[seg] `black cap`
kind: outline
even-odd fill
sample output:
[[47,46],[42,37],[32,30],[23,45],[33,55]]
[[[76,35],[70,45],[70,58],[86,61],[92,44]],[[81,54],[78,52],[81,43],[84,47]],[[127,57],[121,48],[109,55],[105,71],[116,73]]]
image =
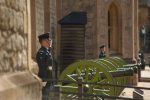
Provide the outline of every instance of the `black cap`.
[[40,41],[44,39],[49,39],[49,33],[46,33],[42,34],[38,36],[39,40]]
[[105,46],[106,45],[102,45],[98,48],[104,48]]

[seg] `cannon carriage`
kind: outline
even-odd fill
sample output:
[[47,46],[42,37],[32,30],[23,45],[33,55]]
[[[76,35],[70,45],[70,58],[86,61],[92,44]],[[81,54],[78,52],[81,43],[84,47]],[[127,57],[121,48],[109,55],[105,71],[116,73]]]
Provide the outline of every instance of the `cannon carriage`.
[[[54,86],[60,88],[62,92],[70,92],[79,93],[77,92],[85,93],[89,93],[95,95],[101,94],[102,95],[113,96],[117,96],[122,92],[124,88],[122,87],[116,87],[105,85],[101,85],[104,84],[125,85],[134,85],[137,83],[138,77],[138,65],[134,64],[127,65],[125,61],[123,59],[116,57],[107,57],[109,58],[90,60],[84,60],[78,61],[72,64],[65,68],[63,72],[60,75],[58,79],[60,81],[61,79],[61,82],[59,82]],[[61,96],[67,98],[68,97],[73,99],[77,99],[81,97],[78,95],[72,94],[68,95],[65,94]],[[99,100],[103,99],[99,97],[93,98],[92,96],[90,97],[88,97],[88,99],[90,98],[90,100]],[[86,100],[87,99],[86,97],[82,97]],[[79,82],[81,82],[80,86],[79,87]]]

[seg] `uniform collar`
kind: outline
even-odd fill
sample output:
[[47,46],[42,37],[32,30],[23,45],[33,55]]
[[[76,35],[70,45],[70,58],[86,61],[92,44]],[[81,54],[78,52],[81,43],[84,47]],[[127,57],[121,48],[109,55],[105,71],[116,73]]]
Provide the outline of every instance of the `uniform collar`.
[[43,49],[48,52],[52,51],[51,50],[51,48],[47,48],[42,46],[41,49]]

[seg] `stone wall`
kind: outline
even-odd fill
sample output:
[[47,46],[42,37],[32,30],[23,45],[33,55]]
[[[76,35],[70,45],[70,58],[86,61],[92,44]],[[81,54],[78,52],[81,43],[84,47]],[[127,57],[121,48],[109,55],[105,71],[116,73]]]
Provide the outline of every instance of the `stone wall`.
[[0,0],[0,14],[1,12],[0,21],[0,80],[0,99],[3,100],[21,100],[19,99],[26,100],[40,100],[41,98],[41,85],[39,81],[32,75],[28,69],[29,68],[28,63],[29,63],[27,57],[28,59],[28,42],[27,23],[27,19],[28,21],[27,14],[28,14],[27,9],[27,0]]
[[139,12],[139,28],[143,25],[148,24],[148,7],[140,7]]
[[150,20],[149,16],[150,12],[149,14],[149,9],[150,9],[148,5],[148,0],[139,0],[139,24],[138,22],[139,26],[139,31],[140,31],[142,26],[144,25],[146,28],[146,46],[143,46],[143,38],[140,34],[140,50],[143,50],[145,57],[146,63],[149,63],[150,61],[150,55],[149,51],[150,45],[150,31],[149,26],[150,28],[150,24],[149,20]]
[[24,33],[24,14],[26,11],[26,1],[24,0],[13,0],[15,1],[9,0],[1,0],[0,5],[0,14],[1,12],[0,21],[0,73],[6,72],[10,72],[19,71],[27,69],[27,35],[28,34]]
[[57,39],[56,35],[57,31],[57,14],[56,16],[57,12],[56,9],[57,11],[56,4],[56,0],[50,0],[50,30],[51,34],[50,34],[53,41],[53,54],[55,58],[56,56],[57,51],[56,53],[57,47]]
[[[134,7],[134,3],[133,1],[135,0],[125,0],[127,1],[123,1],[121,2],[122,12],[122,25],[123,23],[122,28],[122,42],[123,40],[122,45],[122,50],[123,48],[122,53],[124,58],[128,58],[132,60],[135,58],[135,55],[134,48],[135,50],[134,45],[134,38],[137,38],[135,37],[134,37],[134,19],[135,15],[134,14],[134,9],[133,11]],[[135,33],[135,34],[139,34],[137,33]],[[136,27],[138,27],[137,25]]]
[[[33,61],[35,61],[36,54],[40,47],[41,47],[39,42],[38,37],[39,35],[44,33],[46,32],[50,32],[50,36],[53,40],[53,53],[55,56],[57,47],[56,45],[57,45],[56,41],[55,37],[56,38],[57,25],[56,8],[56,1],[54,0],[32,0],[35,2],[32,2],[31,6],[31,20],[30,24],[31,22],[31,27],[34,27],[31,30],[31,41],[32,55],[31,53],[32,58],[33,62],[32,60],[32,65],[30,69],[37,70],[37,64]],[[32,16],[33,14],[34,16],[33,18]],[[34,9],[36,10],[33,10]]]
[[[35,11],[36,15],[35,14],[36,18],[35,16],[36,20],[36,42],[37,46],[36,49],[37,51],[40,47],[40,44],[38,42],[38,35],[45,33],[43,32],[48,32],[52,33],[50,35],[51,39],[52,37],[55,43],[55,37],[57,25],[56,10],[56,2],[55,0],[35,0],[35,9],[36,13]],[[48,23],[50,27],[49,28],[46,26],[44,25],[47,25]],[[44,1],[47,3],[48,3],[50,4],[44,4]],[[48,7],[44,9],[45,5]],[[46,15],[49,14],[51,15]],[[48,19],[45,19],[46,18]]]
[[146,64],[150,64],[150,53],[144,53]]
[[96,17],[97,14],[96,9],[97,5],[96,4],[96,0],[63,0],[62,5],[62,17],[66,16],[68,14],[73,11],[83,11],[87,12],[87,16],[88,20],[86,27],[85,38],[85,54],[87,59],[95,58],[97,55],[98,54],[94,52],[97,52],[97,44],[96,37],[97,37],[96,33],[97,35],[96,31],[97,33],[96,28],[96,20],[97,22]]
[[139,5],[147,5],[148,1],[149,0],[137,0],[139,1]]
[[[134,0],[111,0],[103,1],[105,0],[100,0],[98,4],[98,9],[101,9],[98,12],[98,17],[99,17],[98,21],[98,25],[99,29],[98,27],[99,34],[98,39],[99,37],[98,41],[100,41],[97,43],[101,43],[108,44],[108,35],[107,37],[108,29],[108,23],[107,25],[108,21],[107,19],[108,13],[108,9],[111,3],[113,2],[117,7],[120,12],[120,16],[119,18],[121,19],[121,23],[119,27],[120,33],[121,35],[122,33],[122,37],[118,39],[117,42],[120,39],[121,39],[120,41],[122,42],[122,46],[119,48],[122,48],[122,57],[124,58],[128,58],[133,59],[135,55],[134,49],[138,49],[136,48],[134,48],[134,38],[138,38],[136,37],[134,37],[134,33],[135,32],[136,35],[137,33],[136,34],[137,31],[134,31],[134,24],[134,17],[138,15],[133,15],[134,14],[133,12],[134,6],[136,6],[138,5],[134,5]],[[135,26],[135,27],[139,27],[137,26]],[[108,50],[107,50],[108,52],[110,51]],[[137,14],[137,12],[135,13]]]
[[38,42],[38,35],[45,33],[44,32],[44,0],[35,0],[35,5],[36,11],[35,9],[36,13],[35,11],[36,15],[36,36],[37,42],[36,40],[37,45],[36,49],[37,47],[36,51],[37,50],[40,48],[40,44]]
[[119,30],[119,34],[121,34],[121,37],[118,38],[118,40],[114,40],[120,42],[119,47],[120,52],[121,50],[121,55],[123,58],[127,58],[134,59],[137,54],[136,48],[137,49],[138,49],[137,36],[138,32],[136,27],[138,27],[138,26],[135,22],[137,18],[137,10],[134,10],[134,6],[137,9],[136,7],[138,6],[136,2],[134,2],[138,0],[99,0],[95,1],[91,0],[63,0],[62,4],[62,8],[61,13],[62,11],[62,17],[66,16],[68,14],[73,11],[85,11],[87,12],[88,22],[86,26],[85,38],[86,48],[85,47],[86,53],[86,59],[95,58],[97,58],[98,57],[99,49],[98,47],[103,44],[106,44],[107,50],[107,55],[109,55],[108,42],[108,28],[109,30],[108,23],[108,10],[111,4],[114,3],[116,6],[119,12],[118,19],[120,20],[118,28]]

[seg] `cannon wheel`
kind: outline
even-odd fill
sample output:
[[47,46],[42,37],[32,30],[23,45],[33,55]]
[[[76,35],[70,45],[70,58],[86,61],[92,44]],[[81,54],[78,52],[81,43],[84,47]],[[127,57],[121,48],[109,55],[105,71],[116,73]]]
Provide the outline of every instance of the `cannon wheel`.
[[[108,71],[108,68],[107,68],[101,64],[91,60],[83,60],[85,61],[80,61],[72,64],[65,69],[61,74],[59,78],[59,80],[67,80],[74,81],[74,82],[74,83],[70,83],[61,84],[62,91],[69,92],[78,92],[78,87],[77,87],[78,85],[79,84],[75,83],[76,82],[77,82],[77,79],[73,77],[70,76],[74,74],[75,74],[79,77],[82,77],[83,78],[83,82],[96,82],[100,83],[104,81],[102,80],[99,76],[99,72],[103,72],[107,79],[105,81],[106,82],[114,84],[114,82],[113,78]],[[115,95],[114,87],[101,88],[99,85],[88,84],[84,84],[85,89],[84,90],[86,91],[83,91],[87,93],[100,94],[111,95]],[[95,72],[96,73],[91,76],[89,76],[89,74],[91,70]],[[71,96],[72,98],[75,97],[73,98],[78,98],[78,96],[74,95],[68,95]],[[85,77],[81,76],[82,73],[85,73]]]
[[[105,58],[105,60],[107,60],[109,62],[113,63],[113,65],[118,66],[116,70],[118,70],[118,68],[124,68],[122,67],[127,64],[126,63],[123,59],[122,59],[118,57],[108,57],[110,58]],[[115,78],[115,79],[117,83],[116,84],[120,85],[124,85],[128,83],[127,79],[128,81],[128,77],[119,77]],[[119,88],[119,87],[116,89],[116,93],[120,94],[123,89],[124,88]],[[124,69],[122,69],[122,70],[123,70]]]
[[[122,69],[123,64],[122,66],[122,61],[120,59],[116,59],[115,57],[111,58],[108,58],[96,60],[100,63],[104,65],[103,66],[107,67],[108,69],[108,71],[116,71],[118,67],[119,69],[121,67]],[[124,78],[120,77],[116,78],[115,79],[115,84],[122,85],[126,84],[124,82]],[[123,88],[121,88],[117,87],[117,89],[115,86],[115,91],[116,95],[120,94]],[[104,88],[107,86],[103,86]],[[102,82],[105,83],[105,81]]]

